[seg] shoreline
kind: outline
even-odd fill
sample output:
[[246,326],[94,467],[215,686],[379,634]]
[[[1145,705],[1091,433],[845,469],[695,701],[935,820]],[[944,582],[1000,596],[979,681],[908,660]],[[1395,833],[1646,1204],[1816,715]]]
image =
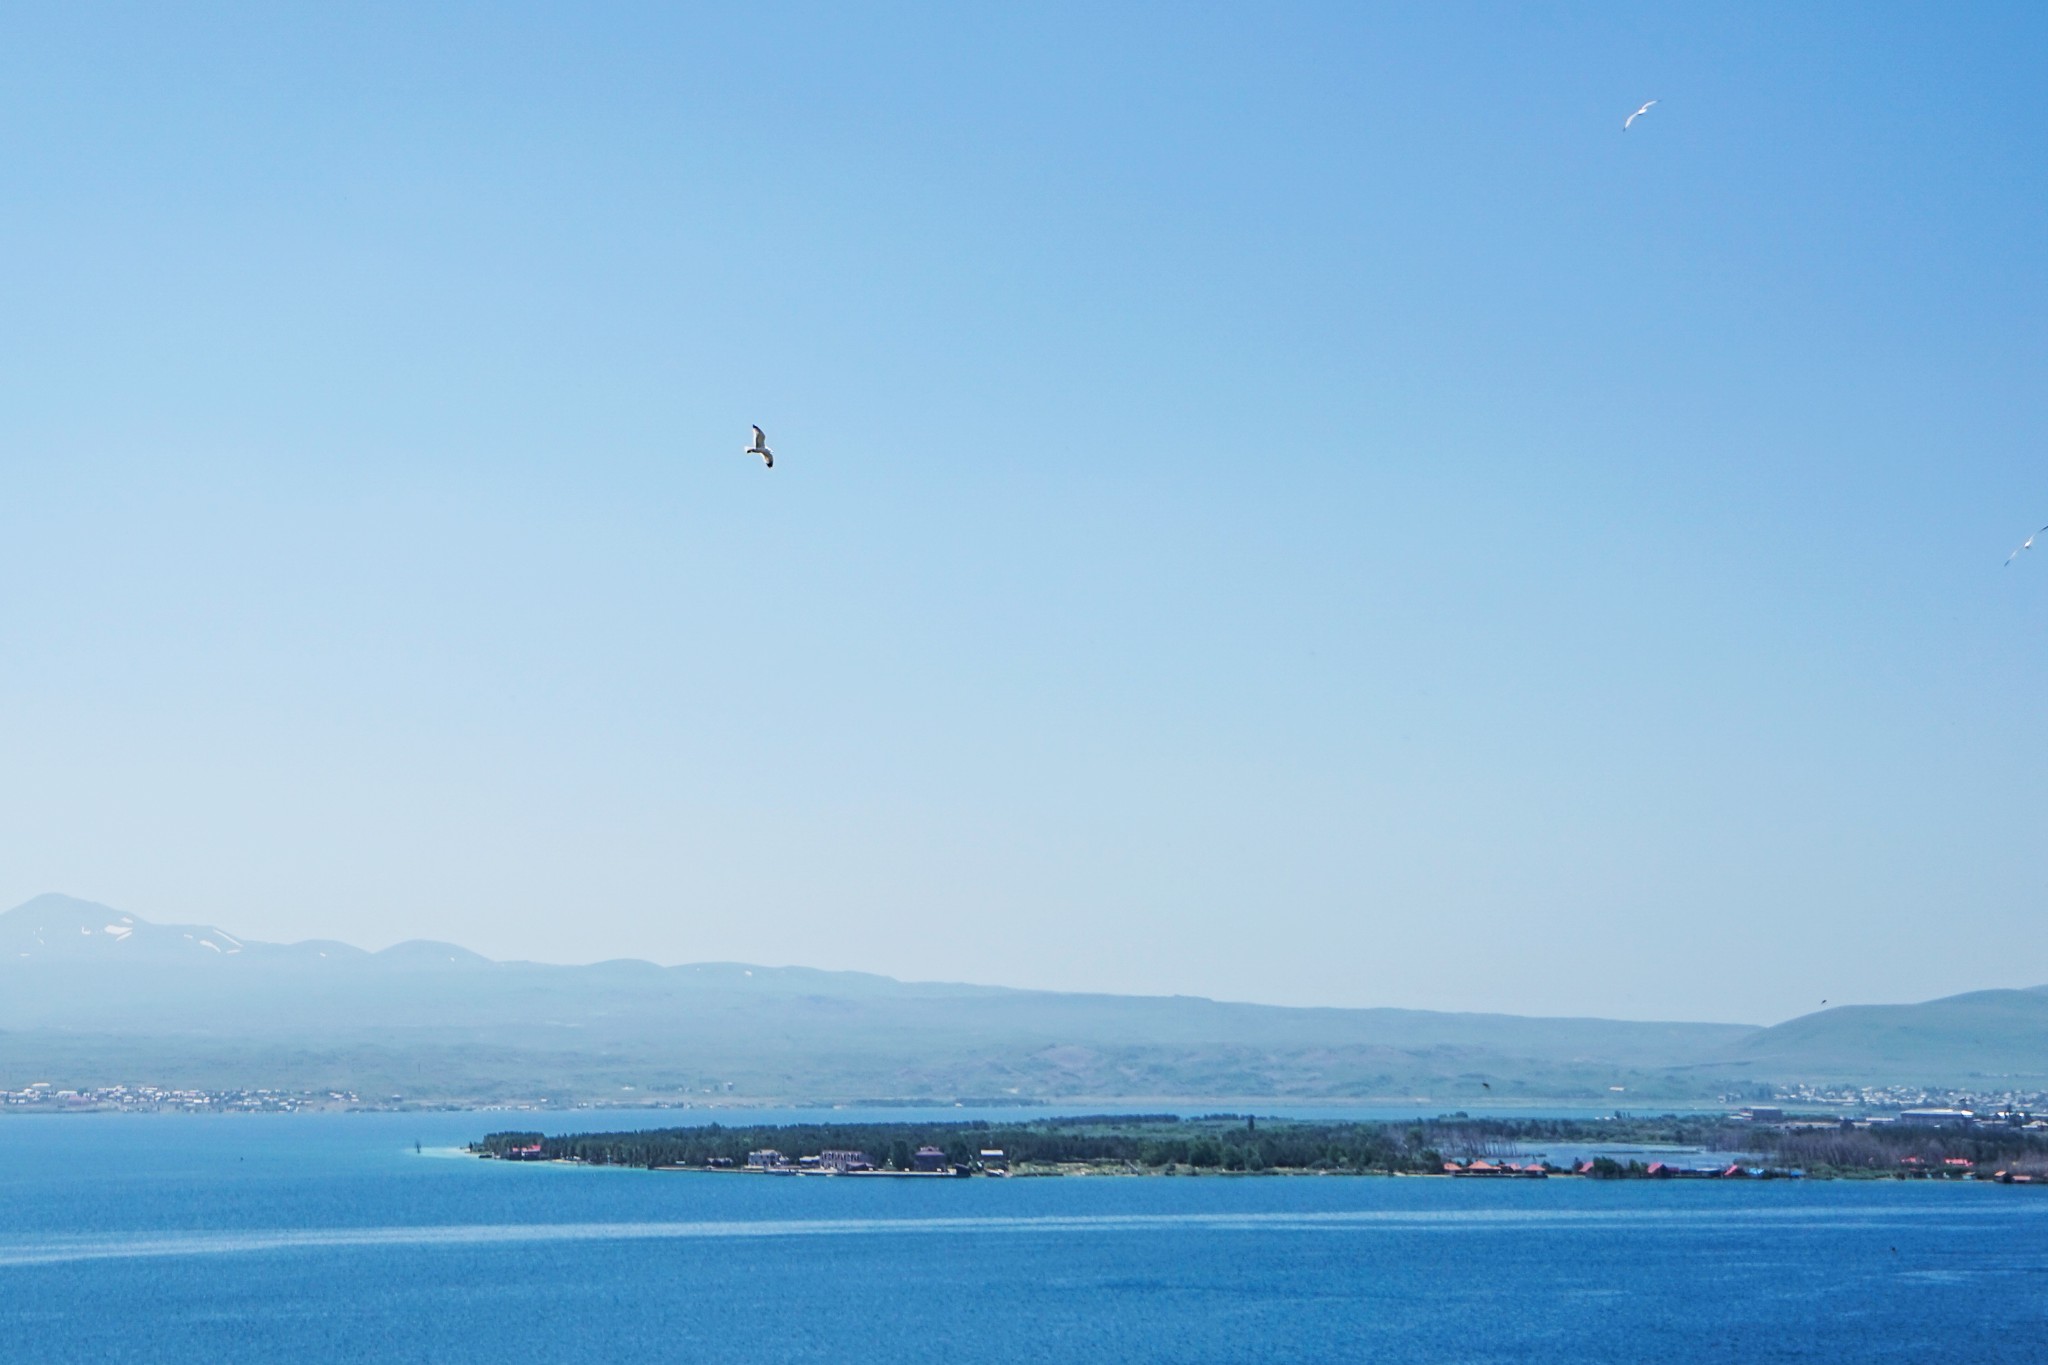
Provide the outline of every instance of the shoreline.
[[[1809,1171],[1766,1168],[1734,1174],[1688,1170],[1652,1174],[1648,1170],[1607,1174],[1557,1167],[1536,1171],[1483,1172],[1468,1170],[1410,1171],[1406,1170],[1271,1168],[1256,1171],[1207,1169],[1188,1166],[1152,1169],[1125,1163],[1024,1164],[1007,1171],[837,1171],[790,1168],[777,1170],[670,1165],[631,1167],[566,1158],[544,1158],[510,1163],[592,1170],[640,1170],[650,1174],[787,1179],[926,1180],[998,1179],[1291,1179],[1308,1178],[1469,1180],[1509,1183],[1533,1179],[1558,1179],[1596,1182],[1761,1183],[1777,1181],[1822,1182],[1986,1183],[2048,1186],[2048,1180],[2024,1173],[1907,1174],[1890,1171]],[[478,1160],[502,1160],[485,1153],[466,1152]]]

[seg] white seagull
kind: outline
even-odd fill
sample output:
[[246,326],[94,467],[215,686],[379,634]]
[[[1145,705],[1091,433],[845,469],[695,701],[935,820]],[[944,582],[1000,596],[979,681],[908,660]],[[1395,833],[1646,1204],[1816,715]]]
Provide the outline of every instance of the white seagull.
[[1645,103],[1627,118],[1624,123],[1624,131],[1627,131],[1634,121],[1642,116],[1659,101],[1654,99]]
[[2033,547],[2036,538],[2044,532],[2048,532],[2048,526],[2043,526],[2026,538],[2008,557],[2005,566],[2009,567],[2014,560],[2024,551]]
[[772,468],[774,463],[772,451],[767,447],[764,431],[757,425],[751,427],[753,439],[752,444],[745,453],[762,457],[767,468]]

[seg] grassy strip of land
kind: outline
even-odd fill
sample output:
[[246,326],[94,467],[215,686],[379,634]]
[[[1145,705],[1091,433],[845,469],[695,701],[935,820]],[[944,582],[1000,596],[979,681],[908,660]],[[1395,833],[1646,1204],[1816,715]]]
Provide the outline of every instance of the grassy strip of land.
[[2048,1130],[2007,1127],[1960,1130],[1906,1126],[1852,1127],[1836,1123],[1761,1124],[1698,1116],[1622,1117],[1600,1120],[1443,1117],[1414,1122],[1324,1121],[1240,1116],[1098,1115],[1011,1122],[989,1121],[676,1127],[642,1131],[547,1136],[537,1132],[494,1132],[471,1146],[479,1156],[660,1169],[743,1168],[752,1154],[773,1151],[794,1164],[823,1153],[862,1153],[876,1170],[911,1172],[942,1156],[947,1166],[970,1172],[988,1166],[981,1153],[998,1150],[1012,1174],[1063,1171],[1411,1174],[1478,1173],[1504,1162],[1602,1178],[1695,1174],[1683,1152],[1663,1162],[1606,1158],[1543,1167],[1526,1154],[1552,1146],[1650,1146],[1745,1154],[1755,1161],[1745,1170],[1829,1177],[1910,1176],[2048,1178]]

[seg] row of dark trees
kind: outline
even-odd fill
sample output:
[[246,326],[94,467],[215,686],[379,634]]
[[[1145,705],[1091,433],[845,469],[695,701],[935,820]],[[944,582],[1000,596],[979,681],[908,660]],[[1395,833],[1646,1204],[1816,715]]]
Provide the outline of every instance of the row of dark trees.
[[1941,1168],[1951,1158],[1969,1161],[1973,1170],[1989,1172],[1999,1169],[2032,1174],[2048,1173],[2048,1135],[2040,1131],[1984,1127],[1971,1129],[1890,1127],[1869,1129],[1791,1130],[1778,1134],[1767,1148],[1778,1162],[1811,1168],[1862,1172],[1895,1171],[1910,1156],[1929,1168]]
[[1233,1116],[1183,1120],[1169,1116],[1115,1116],[1020,1123],[821,1124],[733,1127],[718,1125],[640,1131],[547,1136],[534,1132],[495,1132],[473,1145],[473,1151],[501,1157],[521,1156],[639,1167],[706,1167],[725,1162],[741,1164],[750,1152],[770,1147],[793,1159],[833,1149],[866,1151],[879,1165],[908,1168],[911,1153],[920,1146],[937,1146],[953,1162],[970,1165],[983,1149],[1001,1149],[1012,1163],[1119,1162],[1155,1168],[1177,1165],[1200,1169],[1434,1169],[1443,1159],[1422,1125],[1409,1129],[1370,1123],[1320,1124],[1267,1121],[1262,1124]]

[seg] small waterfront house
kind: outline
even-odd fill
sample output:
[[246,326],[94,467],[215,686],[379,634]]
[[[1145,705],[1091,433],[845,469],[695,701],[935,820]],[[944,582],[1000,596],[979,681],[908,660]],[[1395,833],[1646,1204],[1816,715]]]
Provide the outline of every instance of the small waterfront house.
[[866,1152],[854,1150],[837,1150],[829,1149],[821,1152],[815,1160],[820,1168],[837,1172],[862,1171],[872,1169],[872,1161]]
[[945,1152],[939,1148],[927,1145],[918,1148],[912,1157],[913,1169],[920,1172],[936,1172],[945,1170],[948,1164]]

